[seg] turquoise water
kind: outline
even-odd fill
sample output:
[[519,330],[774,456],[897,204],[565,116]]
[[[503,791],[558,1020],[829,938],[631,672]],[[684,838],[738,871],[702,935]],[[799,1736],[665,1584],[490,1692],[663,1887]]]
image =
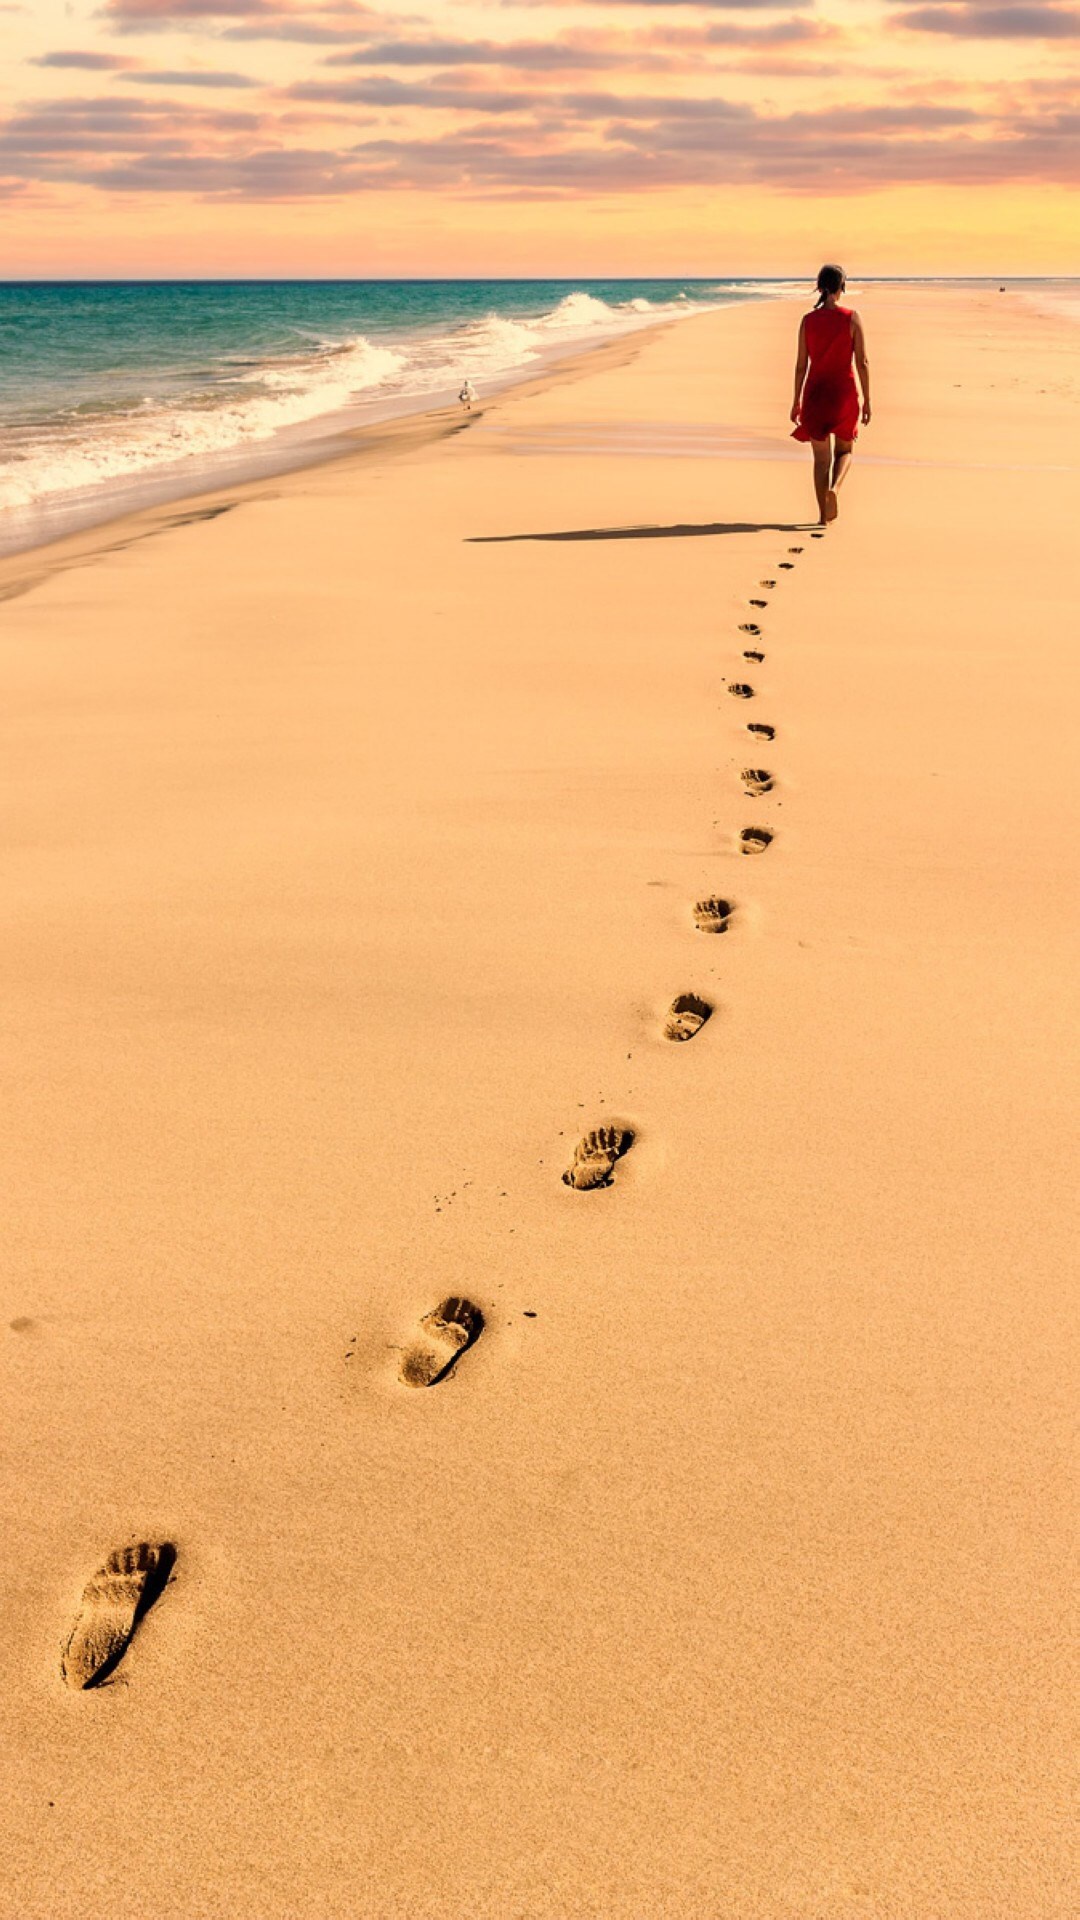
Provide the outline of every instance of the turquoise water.
[[710,306],[766,296],[768,285],[719,280],[532,281],[27,283],[0,285],[0,504],[16,537],[39,525],[50,533],[62,509],[66,522],[143,482],[168,484],[174,493],[266,462],[350,424],[451,399],[467,375],[481,392],[580,344]]

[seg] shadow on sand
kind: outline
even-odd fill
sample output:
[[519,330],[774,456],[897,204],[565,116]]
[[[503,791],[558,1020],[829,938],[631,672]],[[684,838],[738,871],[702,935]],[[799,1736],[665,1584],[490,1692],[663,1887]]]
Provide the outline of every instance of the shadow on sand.
[[765,531],[791,533],[806,531],[806,523],[717,522],[700,524],[650,525],[543,532],[513,535],[469,537],[468,544],[492,544],[522,541],[540,541],[559,542],[704,537],[757,533]]

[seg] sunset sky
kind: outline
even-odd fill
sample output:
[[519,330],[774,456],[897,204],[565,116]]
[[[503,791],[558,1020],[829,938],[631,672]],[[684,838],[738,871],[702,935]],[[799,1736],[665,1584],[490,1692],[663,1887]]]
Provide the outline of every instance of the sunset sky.
[[0,190],[4,199],[3,275],[800,274],[836,256],[854,272],[1080,272],[1080,5],[1066,0],[625,0],[433,0],[400,10],[329,0],[0,0]]

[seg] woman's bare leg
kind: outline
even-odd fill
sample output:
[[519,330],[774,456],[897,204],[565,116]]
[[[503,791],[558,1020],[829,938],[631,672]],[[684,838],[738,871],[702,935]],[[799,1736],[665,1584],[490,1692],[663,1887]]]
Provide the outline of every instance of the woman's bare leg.
[[831,489],[831,475],[832,455],[831,440],[826,439],[811,441],[814,463],[814,488],[819,510],[820,524],[825,525],[829,519],[835,518],[835,511],[830,515],[827,510],[828,499]]
[[831,487],[834,493],[838,490],[850,468],[853,451],[853,443],[837,438],[835,442],[835,456],[832,469]]

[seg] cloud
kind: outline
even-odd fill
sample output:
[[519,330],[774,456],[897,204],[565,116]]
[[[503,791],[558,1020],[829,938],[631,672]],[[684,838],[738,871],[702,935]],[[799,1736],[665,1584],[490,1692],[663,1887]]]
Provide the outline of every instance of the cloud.
[[[678,187],[718,189],[753,183],[796,193],[861,192],[903,183],[985,184],[1080,181],[1077,112],[1002,111],[996,119],[931,99],[777,113],[722,99],[619,95],[597,89],[558,97],[555,112],[508,125],[492,116],[511,111],[507,96],[491,91],[480,99],[481,118],[435,135],[403,134],[354,118],[346,140],[291,147],[295,116],[222,110],[144,95],[47,102],[12,116],[0,129],[0,177],[84,183],[106,192],[180,194],[258,202],[432,187],[465,198],[521,195],[558,201],[586,194],[643,193]],[[477,96],[454,86],[448,75],[441,103],[477,112]],[[368,89],[396,84],[374,77],[340,85]],[[378,108],[384,96],[364,92],[363,100]],[[516,107],[537,97],[513,94]],[[306,99],[302,83],[288,97]],[[408,90],[429,97],[432,88]]]
[[123,75],[125,79],[140,84],[182,86],[204,86],[214,88],[247,88],[261,84],[248,76],[226,71],[204,70],[139,70]]
[[136,66],[137,62],[126,57],[89,51],[59,50],[34,58],[32,64],[48,68],[70,69],[90,71],[117,71],[126,70]]
[[[694,7],[698,9],[714,9],[725,12],[740,11],[775,11],[782,0],[518,0],[518,4],[531,5],[549,5],[554,4],[635,7],[643,9]],[[814,8],[817,0],[783,0],[783,4],[802,9]]]
[[292,10],[276,4],[276,0],[107,0],[101,16],[108,21],[126,23],[136,22],[150,26],[181,20],[223,18],[254,15],[274,14]]
[[970,108],[943,106],[930,102],[916,103],[907,106],[875,105],[831,108],[825,112],[793,112],[783,117],[782,123],[789,139],[804,132],[814,133],[824,126],[836,132],[922,132],[952,127],[984,125],[985,116]]
[[709,45],[747,45],[759,47],[819,41],[831,41],[840,37],[838,29],[829,23],[795,18],[790,18],[763,25],[745,26],[730,22],[711,25],[705,32],[704,39]]
[[[789,193],[854,195],[894,184],[1065,183],[1080,179],[1075,107],[1063,73],[1053,98],[1038,97],[1015,73],[1015,50],[1001,53],[997,78],[986,77],[987,55],[981,52],[966,89],[902,69],[899,85],[847,57],[862,46],[797,0],[731,0],[726,8],[700,0],[696,16],[671,10],[684,0],[623,0],[632,17],[594,14],[589,30],[561,16],[569,30],[496,40],[482,30],[460,33],[342,0],[106,0],[106,22],[125,34],[167,26],[199,30],[206,65],[146,69],[133,59],[61,50],[40,57],[35,67],[86,69],[107,78],[97,97],[35,102],[0,121],[0,177],[10,181],[72,182],[109,192],[179,194],[254,202],[423,189],[457,199],[525,197],[558,201],[587,196],[762,185]],[[973,23],[990,17],[999,40],[1017,39],[1022,22],[1080,22],[1080,0],[1041,5],[1010,0],[891,0],[874,18],[941,35],[976,32]],[[226,39],[307,40],[325,55],[290,56],[292,84],[253,95],[260,81],[210,63]],[[774,90],[745,76],[761,71],[814,75]],[[822,48],[830,64],[809,67],[798,57]]]
[[570,91],[553,96],[539,95],[531,90],[466,88],[448,76],[437,75],[424,82],[405,83],[388,76],[357,80],[295,83],[286,90],[287,97],[304,102],[341,105],[362,104],[384,107],[408,106],[431,111],[461,110],[474,113],[501,115],[554,107],[562,119],[598,121],[614,117],[653,120],[669,117],[742,118],[752,116],[752,109],[717,97],[703,98],[662,95],[623,95],[602,91]]
[[[293,15],[268,13],[265,18],[222,29],[217,37],[230,41],[269,41],[315,45],[355,43],[361,30],[357,24],[337,24],[332,20],[306,19]],[[124,31],[135,31],[131,26]]]
[[398,165],[418,179],[431,169],[477,191],[547,187],[552,198],[602,192],[637,192],[669,187],[725,187],[752,182],[810,194],[826,191],[864,192],[901,182],[997,184],[1005,180],[1080,180],[1080,159],[1065,127],[1045,127],[990,139],[956,135],[895,138],[894,128],[875,129],[868,111],[861,126],[837,124],[835,114],[825,111],[817,115],[761,117],[754,122],[685,120],[651,127],[612,126],[606,147],[562,149],[538,158],[499,141],[369,142],[363,151],[394,149]]
[[103,190],[162,194],[178,192],[244,201],[277,201],[293,198],[320,198],[359,191],[377,182],[377,178],[334,150],[256,150],[240,156],[223,158],[202,153],[186,155],[174,160],[150,154],[139,160],[96,170],[85,175],[89,183]]
[[257,23],[252,38],[261,28],[269,35],[276,35],[277,29],[293,29],[297,38],[328,33],[337,38],[349,38],[376,25],[383,25],[378,12],[356,0],[342,0],[337,4],[307,9],[288,0],[107,0],[100,17],[123,32],[151,31],[234,20]]
[[525,71],[556,71],[604,67],[611,64],[612,54],[606,49],[588,49],[557,41],[503,43],[488,41],[404,40],[376,42],[328,57],[325,64],[333,66],[410,66],[495,65]]
[[531,91],[470,89],[457,84],[448,84],[439,76],[426,81],[402,82],[389,76],[336,81],[315,81],[295,83],[285,90],[289,98],[311,103],[342,105],[363,104],[389,108],[406,107],[444,111],[454,109],[493,114],[504,114],[528,110],[536,104],[536,97]]
[[107,153],[151,143],[158,149],[183,149],[196,138],[212,139],[230,135],[252,136],[261,128],[260,116],[250,111],[192,108],[161,99],[132,99],[113,95],[41,102],[13,114],[0,125],[0,156],[33,152],[42,155]]
[[913,31],[977,39],[1080,39],[1080,10],[1074,7],[1036,4],[1016,5],[973,4],[971,0],[949,0],[948,4],[928,4],[906,9],[892,16],[892,23]]
[[656,120],[671,118],[753,120],[754,112],[751,107],[715,96],[709,98],[674,96],[626,96],[597,92],[579,92],[560,98],[560,104],[568,105],[581,118],[598,120],[614,118]]
[[520,5],[549,5],[554,4],[634,7],[648,9],[690,6],[700,9],[713,9],[726,12],[741,11],[776,11],[779,4],[785,4],[798,9],[810,9],[816,5],[816,0],[517,0]]

